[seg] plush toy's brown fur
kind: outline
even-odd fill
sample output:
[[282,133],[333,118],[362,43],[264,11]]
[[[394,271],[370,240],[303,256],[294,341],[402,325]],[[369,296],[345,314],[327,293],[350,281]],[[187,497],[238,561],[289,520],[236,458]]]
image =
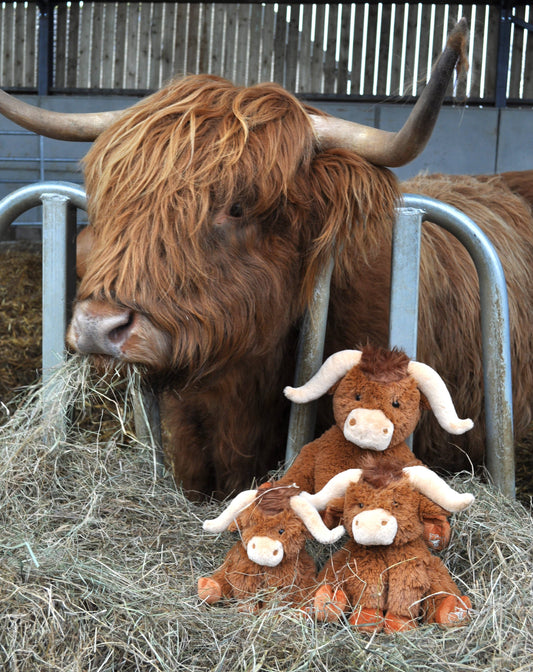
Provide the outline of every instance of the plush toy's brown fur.
[[[296,483],[301,489],[311,493],[317,492],[336,474],[350,468],[360,468],[368,455],[376,461],[398,460],[403,466],[422,465],[404,441],[413,432],[420,418],[421,410],[428,408],[427,401],[418,389],[416,380],[406,371],[410,360],[401,350],[390,350],[369,345],[363,347],[361,361],[355,366],[329,391],[333,393],[333,410],[336,424],[315,440],[305,445],[280,481],[282,483]],[[381,409],[394,425],[394,431],[389,447],[383,453],[360,447],[345,438],[342,430],[347,416],[353,409],[358,407]],[[425,497],[421,513],[428,522],[426,535],[435,548],[443,548],[449,540],[449,530],[446,518],[448,513]],[[330,512],[325,521],[332,522],[329,518],[333,510],[330,506]]]
[[[343,523],[351,537],[344,547],[334,554],[318,575],[322,584],[315,597],[315,609],[317,617],[322,620],[335,620],[348,608],[352,612],[349,618],[352,625],[371,630],[378,630],[384,627],[387,632],[408,629],[416,626],[416,619],[422,617],[424,621],[445,624],[460,624],[466,617],[471,604],[467,597],[462,596],[441,560],[430,553],[423,538],[423,526],[420,520],[421,495],[415,490],[401,470],[401,464],[381,461],[377,465],[364,469],[360,482],[349,485],[343,502]],[[397,521],[398,529],[393,542],[389,545],[363,545],[354,541],[353,522],[360,512],[378,510],[378,515],[383,514],[383,522],[391,513]]]
[[[198,582],[198,596],[210,605],[222,598],[236,598],[240,608],[254,611],[273,599],[285,604],[302,605],[310,599],[316,587],[316,564],[305,548],[305,544],[310,535],[302,521],[289,505],[289,499],[300,492],[297,487],[267,487],[258,491],[254,502],[238,515],[235,522],[241,538],[229,551],[221,567],[210,577],[201,577]],[[281,542],[283,547],[283,559],[278,565],[271,567],[258,564],[248,557],[247,546],[253,537],[267,537]]]

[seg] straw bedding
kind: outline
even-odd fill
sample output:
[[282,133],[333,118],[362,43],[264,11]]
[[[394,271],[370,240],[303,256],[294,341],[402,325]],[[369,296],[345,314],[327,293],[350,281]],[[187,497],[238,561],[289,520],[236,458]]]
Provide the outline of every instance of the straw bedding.
[[[453,478],[454,487],[476,493],[476,504],[454,518],[452,544],[442,555],[455,580],[475,605],[471,622],[465,628],[447,629],[428,625],[401,635],[361,635],[345,624],[318,624],[294,610],[274,606],[256,616],[240,613],[233,604],[209,607],[200,603],[196,595],[196,579],[217,569],[235,538],[229,532],[216,537],[202,532],[201,521],[220,512],[221,503],[192,504],[185,499],[168,475],[159,475],[153,450],[134,438],[129,404],[136,375],[123,383],[94,381],[84,361],[74,356],[45,390],[31,389],[25,399],[8,404],[19,411],[4,416],[0,436],[0,518],[0,669],[15,672],[46,670],[91,672],[171,670],[266,671],[426,670],[453,671],[484,670],[525,671],[533,668],[533,519],[527,507],[509,501],[468,473]],[[332,551],[311,546],[323,560]]]

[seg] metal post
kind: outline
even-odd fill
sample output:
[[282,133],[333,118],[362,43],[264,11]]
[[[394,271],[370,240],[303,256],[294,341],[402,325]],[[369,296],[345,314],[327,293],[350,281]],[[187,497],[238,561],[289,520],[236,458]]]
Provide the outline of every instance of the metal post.
[[39,11],[40,9],[39,22],[38,57],[38,95],[48,95],[52,86],[53,76],[53,60],[52,56],[53,40],[53,3],[49,0],[39,0]]
[[[389,327],[389,344],[403,349],[410,359],[416,359],[417,353],[418,311],[420,255],[422,218],[423,213],[420,209],[404,207],[398,209],[393,229],[391,269],[390,308]],[[412,449],[414,436],[410,435],[406,440],[407,445]]]
[[136,436],[139,441],[152,447],[154,458],[154,471],[156,476],[161,477],[164,473],[164,460],[162,438],[159,401],[157,396],[151,389],[141,383],[134,389],[133,400],[133,409],[135,429]]
[[397,211],[397,215],[393,230],[390,302],[389,335],[389,342],[391,346],[396,346],[404,350],[410,359],[417,359],[418,297],[420,254],[420,245],[422,218],[423,212],[415,208],[401,208]]
[[40,196],[43,206],[42,250],[43,258],[42,310],[43,322],[43,383],[46,383],[52,372],[53,367],[65,359],[65,335],[70,316],[70,309],[75,292],[76,211],[67,196],[54,193],[44,193]]
[[507,86],[510,46],[511,25],[512,21],[511,10],[507,5],[506,1],[501,2],[500,15],[497,58],[495,93],[495,107],[502,108],[506,106],[507,94]]
[[[316,373],[322,364],[328,310],[330,294],[330,283],[334,265],[333,258],[331,258],[318,277],[313,296],[307,311],[301,328],[295,380],[294,385],[298,386],[304,383]],[[288,467],[303,445],[312,440],[316,421],[317,402],[311,402],[306,404],[291,404],[285,462]]]

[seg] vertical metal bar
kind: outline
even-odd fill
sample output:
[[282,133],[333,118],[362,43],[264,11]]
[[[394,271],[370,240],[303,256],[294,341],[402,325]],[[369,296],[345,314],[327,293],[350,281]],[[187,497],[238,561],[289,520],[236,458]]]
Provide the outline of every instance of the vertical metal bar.
[[502,108],[506,106],[507,94],[507,87],[510,47],[511,23],[512,23],[511,10],[505,0],[502,0],[500,10],[499,32],[496,71],[495,98],[495,107]]
[[411,359],[416,359],[417,351],[418,303],[419,270],[420,264],[420,241],[423,212],[418,209],[405,207],[398,209],[393,231],[391,273],[389,336],[389,344],[403,349]]
[[139,441],[152,447],[154,458],[154,471],[156,476],[162,476],[164,472],[164,463],[159,401],[157,395],[149,388],[141,384],[138,388],[134,390],[133,401],[133,408],[135,431],[136,436]]
[[44,147],[44,136],[40,135],[39,138],[39,161],[40,181],[44,183],[45,177],[45,170]]
[[[402,348],[410,359],[416,359],[417,349],[419,278],[421,235],[421,231],[423,212],[415,208],[402,207],[397,210],[397,214],[393,229],[391,271],[389,332],[389,346]],[[406,440],[407,445],[412,449],[414,436],[410,435]]]
[[70,314],[70,310],[75,291],[75,254],[76,212],[68,197],[54,193],[44,193],[40,196],[43,206],[43,241],[42,245],[43,265],[42,311],[43,317],[43,384],[51,376],[53,367],[62,362],[65,356],[65,334]]
[[[330,293],[330,284],[334,263],[332,257],[318,276],[311,302],[306,313],[301,330],[295,380],[294,385],[298,386],[304,383],[318,371],[322,363]],[[288,436],[287,440],[285,461],[287,466],[291,463],[303,445],[312,440],[315,426],[317,402],[311,402],[306,404],[291,404]]]
[[52,55],[53,43],[53,3],[49,0],[39,0],[39,11],[40,9],[39,22],[38,57],[38,95],[48,95],[52,86],[53,70],[53,59]]

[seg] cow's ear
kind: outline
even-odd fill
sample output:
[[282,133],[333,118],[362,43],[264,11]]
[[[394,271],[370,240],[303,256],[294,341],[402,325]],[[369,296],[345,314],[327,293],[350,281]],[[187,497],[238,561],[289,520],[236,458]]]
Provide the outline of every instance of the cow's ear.
[[[385,168],[375,166],[352,152],[336,149],[317,152],[310,164],[309,174],[300,176],[300,190],[308,192],[306,200],[311,204],[311,212],[307,214],[308,221],[300,225],[307,228],[303,233],[308,235],[307,254],[308,262],[304,279],[304,289],[307,299],[311,297],[317,274],[334,253],[336,258],[336,268],[343,274],[343,266],[353,264],[353,249],[363,255],[372,243],[381,238],[383,229],[393,221],[400,194],[398,183],[392,172]],[[354,241],[358,241],[355,248]]]

